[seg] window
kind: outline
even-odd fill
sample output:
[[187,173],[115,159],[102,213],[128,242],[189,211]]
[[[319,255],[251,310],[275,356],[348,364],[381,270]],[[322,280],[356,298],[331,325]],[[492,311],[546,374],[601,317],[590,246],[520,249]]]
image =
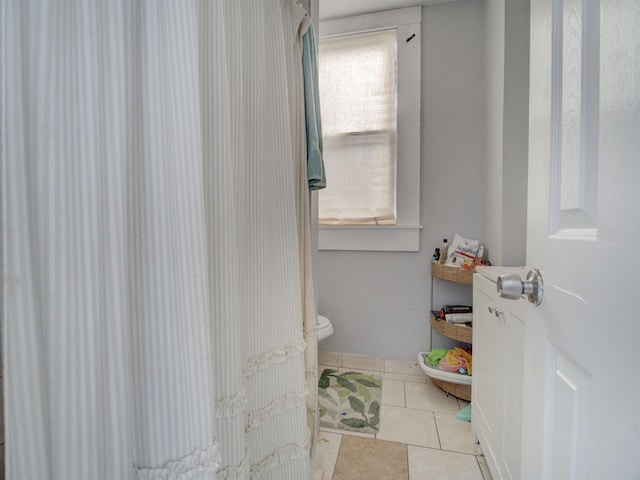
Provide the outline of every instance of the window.
[[396,94],[397,90],[396,47],[396,29],[361,34],[325,38],[320,41],[319,66],[319,78],[323,131],[324,156],[327,175],[330,179],[330,187],[319,193],[319,223],[328,225],[396,225],[396,184],[395,180],[396,160]]
[[421,7],[407,8],[320,22],[319,82],[327,188],[319,192],[319,249],[324,250],[354,250],[419,251],[420,159],[420,33]]

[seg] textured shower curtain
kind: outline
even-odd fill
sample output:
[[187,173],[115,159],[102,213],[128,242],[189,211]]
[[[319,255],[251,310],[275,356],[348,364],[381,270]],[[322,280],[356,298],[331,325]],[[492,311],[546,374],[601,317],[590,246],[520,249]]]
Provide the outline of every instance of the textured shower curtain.
[[304,121],[301,115],[300,37],[309,24],[300,5],[291,0],[177,0],[69,1],[4,0],[0,7],[2,38],[2,102],[0,122],[2,175],[3,288],[3,345],[7,479],[245,479],[302,480],[309,477],[309,448],[313,431],[316,337],[309,257],[309,219],[304,160]]

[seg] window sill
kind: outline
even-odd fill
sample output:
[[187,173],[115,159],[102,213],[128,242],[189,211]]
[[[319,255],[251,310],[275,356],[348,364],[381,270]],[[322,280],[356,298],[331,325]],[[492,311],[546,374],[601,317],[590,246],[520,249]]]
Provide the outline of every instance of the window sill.
[[319,225],[318,250],[365,251],[392,251],[419,252],[419,236],[422,225],[370,226],[333,226]]

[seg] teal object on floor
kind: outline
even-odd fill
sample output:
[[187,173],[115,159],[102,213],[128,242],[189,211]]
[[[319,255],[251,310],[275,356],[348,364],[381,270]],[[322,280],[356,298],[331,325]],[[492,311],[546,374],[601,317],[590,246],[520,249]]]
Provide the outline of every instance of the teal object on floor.
[[458,412],[457,415],[457,419],[461,420],[462,421],[470,422],[471,420],[471,404],[469,404]]

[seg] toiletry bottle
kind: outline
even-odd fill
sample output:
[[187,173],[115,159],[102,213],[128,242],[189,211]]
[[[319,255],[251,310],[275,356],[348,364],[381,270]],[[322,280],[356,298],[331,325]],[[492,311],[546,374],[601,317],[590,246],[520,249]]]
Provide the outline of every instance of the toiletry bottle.
[[439,263],[440,253],[440,248],[436,246],[435,251],[432,257],[432,262],[435,263]]
[[443,239],[443,243],[440,252],[439,264],[443,264],[446,262],[447,256],[448,245],[448,241],[445,237],[445,239]]

